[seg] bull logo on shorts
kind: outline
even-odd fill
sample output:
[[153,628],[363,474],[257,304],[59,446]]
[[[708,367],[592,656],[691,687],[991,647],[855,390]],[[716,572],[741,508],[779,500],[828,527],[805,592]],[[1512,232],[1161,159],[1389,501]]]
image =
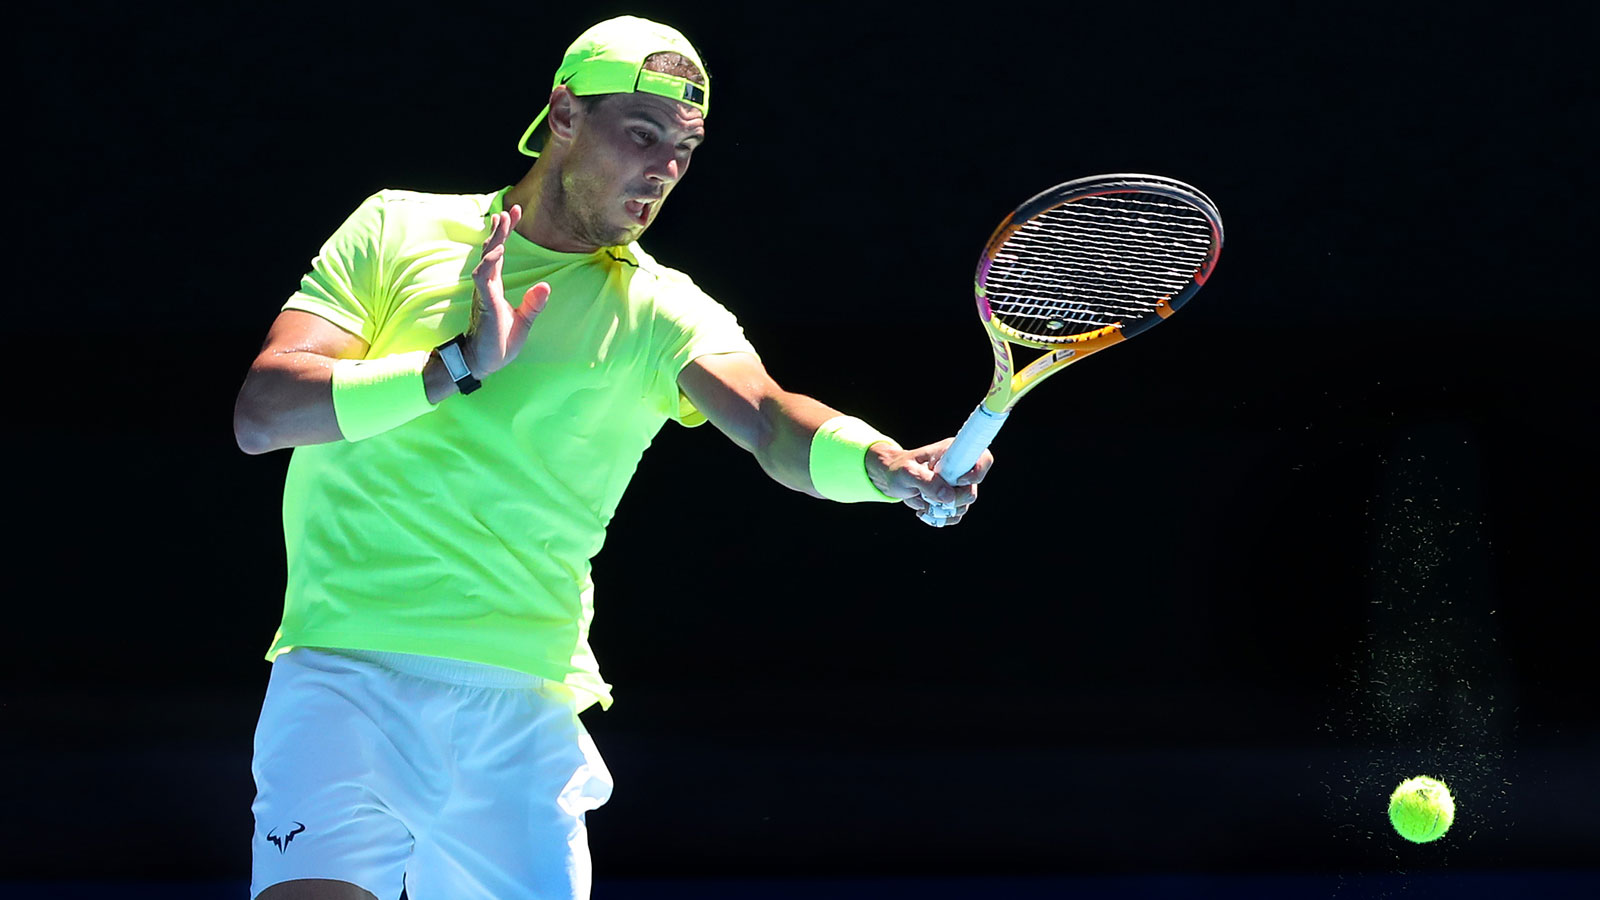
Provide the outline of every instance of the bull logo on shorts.
[[275,833],[279,830],[275,828],[268,833],[267,838],[281,853],[285,853],[288,846],[297,834],[305,831],[304,823],[294,822],[295,827],[280,837]]

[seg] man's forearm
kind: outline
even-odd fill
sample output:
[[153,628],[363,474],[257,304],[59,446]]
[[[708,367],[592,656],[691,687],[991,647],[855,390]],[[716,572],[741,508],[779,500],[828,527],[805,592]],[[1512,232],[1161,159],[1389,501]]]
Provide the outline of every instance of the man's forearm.
[[[768,476],[791,489],[819,498],[825,496],[816,489],[811,469],[813,440],[822,424],[842,415],[839,411],[807,395],[783,390],[766,372],[758,357],[750,353],[733,352],[699,357],[679,375],[679,385],[694,405],[730,439],[754,456]],[[892,444],[879,444],[865,451],[866,476],[882,491],[889,482],[888,468],[895,449]]]
[[[790,393],[763,405],[762,414],[769,424],[771,439],[765,446],[758,446],[753,451],[764,470],[771,477],[790,488],[819,498],[823,497],[813,482],[811,471],[812,442],[819,427],[842,413],[808,396]],[[891,442],[873,444],[865,453],[863,463],[867,476],[880,491],[889,485],[888,464],[901,449]]]
[[824,422],[838,415],[838,411],[808,396],[794,393],[783,393],[767,399],[761,404],[760,417],[765,424],[766,440],[756,444],[751,450],[764,471],[775,480],[787,487],[820,498],[812,482],[809,467],[811,441],[818,427]]
[[[305,351],[294,351],[261,356],[254,364],[237,398],[234,416],[234,428],[237,444],[247,453],[258,454],[286,448],[333,442],[346,439],[338,420],[333,394],[333,368],[338,359]],[[434,405],[459,391],[436,353],[426,361],[422,375],[428,402]]]

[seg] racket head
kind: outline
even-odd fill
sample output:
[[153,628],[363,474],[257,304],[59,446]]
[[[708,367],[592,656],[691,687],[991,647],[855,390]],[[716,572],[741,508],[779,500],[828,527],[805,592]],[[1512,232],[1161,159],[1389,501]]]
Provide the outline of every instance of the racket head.
[[993,232],[980,258],[973,291],[981,319],[994,337],[1022,346],[1049,349],[1086,345],[1064,359],[1082,358],[1088,351],[1135,335],[1167,317],[1187,302],[1209,278],[1223,246],[1223,223],[1214,203],[1203,192],[1177,179],[1145,174],[1108,174],[1077,179],[1053,187],[1020,204]]
[[[1083,178],[1057,185],[1020,204],[993,232],[980,258],[974,284],[974,297],[994,355],[994,377],[985,400],[964,425],[936,469],[961,474],[979,458],[1013,406],[1042,381],[1071,364],[1148,329],[1180,308],[1205,284],[1215,266],[1223,243],[1223,223],[1214,203],[1198,189],[1175,179],[1145,174],[1111,174]],[[932,506],[921,519],[937,526],[954,515],[954,506]],[[1047,351],[1018,370],[1012,344]]]

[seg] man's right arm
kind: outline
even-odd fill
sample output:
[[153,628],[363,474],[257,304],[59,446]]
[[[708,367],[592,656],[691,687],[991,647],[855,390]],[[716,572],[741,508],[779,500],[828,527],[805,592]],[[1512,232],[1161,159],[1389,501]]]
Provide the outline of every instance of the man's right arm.
[[[262,350],[253,363],[236,401],[233,424],[237,443],[244,452],[255,455],[278,449],[344,440],[333,400],[333,369],[337,360],[364,359],[369,347],[365,340],[312,313],[285,309],[275,320]],[[520,305],[512,308],[503,295],[502,270],[505,242],[522,217],[519,205],[493,215],[481,258],[472,273],[474,284],[474,325],[462,349],[471,373],[483,379],[511,362],[518,355],[532,324],[549,298],[550,286],[541,281],[526,292]],[[432,353],[421,371],[428,403],[435,405],[459,391],[438,353]]]
[[[257,358],[253,362],[236,401],[233,420],[236,442],[245,453],[258,454],[284,448],[337,441],[344,438],[336,419],[332,390],[333,364],[340,359],[363,359],[368,348],[365,341],[319,316],[296,310],[285,310],[278,315]],[[436,353],[422,371],[429,401],[435,404],[458,390]]]

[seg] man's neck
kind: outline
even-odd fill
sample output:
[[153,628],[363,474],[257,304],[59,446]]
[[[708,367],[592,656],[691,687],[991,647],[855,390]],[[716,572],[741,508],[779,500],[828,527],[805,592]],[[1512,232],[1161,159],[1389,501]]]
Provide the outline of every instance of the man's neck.
[[509,210],[514,204],[522,207],[522,217],[516,229],[517,233],[531,242],[547,249],[559,252],[589,253],[599,249],[580,242],[558,227],[563,220],[559,165],[542,156],[521,180],[508,189],[503,201],[503,208]]

